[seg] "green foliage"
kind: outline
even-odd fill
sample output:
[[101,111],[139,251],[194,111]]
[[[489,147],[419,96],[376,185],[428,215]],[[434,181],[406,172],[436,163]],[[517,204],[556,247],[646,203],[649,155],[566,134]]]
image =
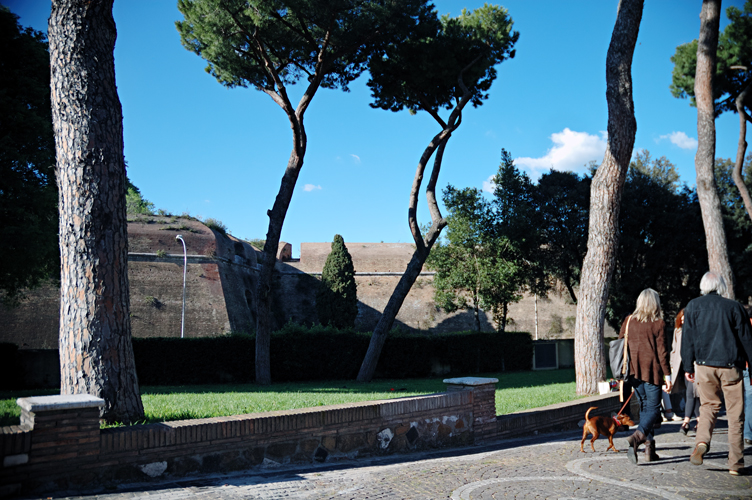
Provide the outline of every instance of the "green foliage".
[[265,239],[251,239],[249,240],[244,240],[246,241],[251,245],[258,250],[263,251],[264,246],[266,241]]
[[[506,370],[526,370],[532,367],[532,341],[528,333],[512,332],[506,334],[467,332],[427,335],[393,332],[389,333],[377,369],[377,378],[429,377],[435,363],[448,367],[451,374],[470,374]],[[133,338],[134,354],[140,385],[178,385],[208,383],[241,383],[253,381],[255,374],[255,335],[234,335],[208,338]],[[310,327],[289,323],[271,336],[272,377],[277,381],[353,379],[356,375],[369,344],[371,334],[318,325]]]
[[664,156],[657,159],[652,159],[649,151],[644,149],[636,151],[634,159],[630,165],[635,171],[649,178],[654,182],[668,189],[672,192],[678,192],[680,188],[680,179],[673,163]]
[[127,188],[126,195],[126,210],[129,215],[154,215],[155,207],[153,203],[145,199],[138,188],[126,177]]
[[357,288],[355,280],[355,272],[352,259],[341,236],[336,234],[332,243],[331,251],[327,257],[322,273],[322,279],[316,299],[316,306],[319,320],[322,325],[331,325],[337,328],[353,328],[358,313]]
[[166,257],[167,255],[166,251],[162,249],[159,249],[155,251],[157,257],[162,258]]
[[[185,19],[176,23],[184,47],[202,57],[208,62],[206,71],[227,87],[253,87],[268,93],[279,91],[279,83],[285,86],[316,75],[322,87],[348,89],[348,84],[364,71],[369,58],[373,53],[381,51],[387,42],[399,43],[415,24],[415,17],[428,10],[424,0],[405,0],[398,2],[382,0],[283,0],[272,2],[264,0],[179,0],[178,7]],[[316,55],[322,50],[320,60]]]
[[[615,269],[607,309],[607,319],[612,326],[619,327],[624,316],[634,310],[636,298],[643,289],[651,287],[660,293],[665,318],[670,318],[691,299],[698,295],[699,281],[706,269],[707,261],[704,232],[699,205],[695,192],[686,188],[678,189],[669,181],[674,166],[664,158],[650,161],[649,168],[638,168],[634,162],[630,166],[624,188],[619,225],[620,236]],[[650,158],[649,153],[644,152],[642,158]]]
[[207,218],[202,221],[204,225],[211,229],[215,230],[223,235],[227,235],[227,226],[221,221],[217,219],[211,218]]
[[540,236],[544,243],[540,248],[541,264],[551,279],[560,281],[567,290],[572,303],[576,303],[577,299],[574,289],[579,284],[580,270],[587,248],[587,239],[589,216],[590,177],[583,177],[571,172],[560,172],[552,170],[541,176],[536,187],[535,194],[536,205],[541,219]]
[[443,200],[448,212],[446,244],[437,244],[426,264],[437,273],[433,284],[436,290],[434,298],[438,306],[450,312],[459,309],[473,309],[476,316],[476,329],[480,331],[479,308],[491,311],[500,331],[505,331],[508,305],[521,300],[523,290],[545,295],[550,283],[544,262],[545,252],[544,237],[546,233],[535,186],[525,174],[517,169],[508,151],[502,149],[502,157],[498,172],[493,179],[495,187],[493,202],[487,202],[476,188],[457,189],[449,185],[444,192]]
[[456,189],[450,185],[444,190],[443,200],[448,212],[447,217],[446,244],[437,244],[426,262],[429,268],[436,271],[434,279],[434,299],[437,305],[449,313],[459,309],[470,309],[475,312],[476,330],[480,331],[479,309],[491,310],[496,313],[509,303],[520,299],[520,273],[514,249],[507,238],[496,234],[494,226],[495,221],[492,206],[484,200],[480,191],[474,188]]
[[43,281],[59,277],[57,190],[54,171],[55,163],[55,146],[52,125],[50,91],[50,70],[47,40],[44,33],[29,28],[23,29],[18,23],[18,17],[0,5],[0,99],[0,296],[6,304],[14,304],[23,296],[22,289],[34,287]]
[[[371,78],[368,83],[374,98],[373,107],[396,111],[406,108],[414,114],[421,108],[435,116],[441,108],[451,109],[464,92],[463,83],[472,93],[471,102],[478,107],[487,96],[487,92],[497,75],[495,66],[506,59],[514,57],[513,47],[520,33],[512,31],[513,23],[506,10],[500,7],[487,4],[471,12],[464,9],[456,19],[445,16],[440,19],[425,17],[418,27],[418,32],[408,40],[390,46],[383,57],[373,57],[370,66]],[[457,79],[461,75],[462,85]]]
[[[716,70],[713,81],[713,93],[716,116],[726,111],[737,112],[734,100],[752,81],[749,70],[752,66],[752,0],[746,0],[743,11],[734,6],[728,8],[725,13],[730,22],[719,36],[717,55]],[[673,96],[679,98],[690,98],[690,105],[696,106],[694,91],[694,81],[696,70],[696,60],[698,44],[697,39],[679,46],[670,60],[675,64],[670,88]],[[732,69],[732,66],[745,66],[747,70],[736,68]]]
[[[495,213],[494,228],[497,237],[505,238],[509,243],[517,269],[515,275],[519,288],[524,287],[530,292],[545,295],[549,286],[541,261],[542,233],[542,220],[536,205],[535,187],[525,173],[516,168],[509,152],[502,148],[501,155],[501,163],[493,181],[495,187],[493,204]],[[509,302],[516,301],[511,294],[507,292]]]

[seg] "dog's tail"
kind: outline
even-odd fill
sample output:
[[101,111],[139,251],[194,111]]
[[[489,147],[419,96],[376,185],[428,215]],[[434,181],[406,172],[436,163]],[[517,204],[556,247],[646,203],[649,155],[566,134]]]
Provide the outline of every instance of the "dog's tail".
[[589,420],[589,415],[590,411],[599,408],[597,407],[590,407],[587,411],[585,415],[585,419],[586,421]]

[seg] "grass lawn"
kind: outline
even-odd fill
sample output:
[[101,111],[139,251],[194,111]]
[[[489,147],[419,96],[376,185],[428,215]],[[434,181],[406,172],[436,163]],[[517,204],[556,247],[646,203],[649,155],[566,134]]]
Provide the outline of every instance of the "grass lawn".
[[[349,380],[296,383],[280,383],[265,387],[252,384],[181,386],[142,386],[142,397],[147,423],[302,408],[334,404],[394,398],[442,392],[447,388],[441,377],[426,379],[377,380],[369,384],[361,384]],[[493,373],[477,376],[498,378],[496,397],[496,414],[504,414],[576,399],[574,368],[560,370]],[[20,409],[15,402],[17,397],[56,394],[55,390],[0,392],[0,426],[19,424]]]

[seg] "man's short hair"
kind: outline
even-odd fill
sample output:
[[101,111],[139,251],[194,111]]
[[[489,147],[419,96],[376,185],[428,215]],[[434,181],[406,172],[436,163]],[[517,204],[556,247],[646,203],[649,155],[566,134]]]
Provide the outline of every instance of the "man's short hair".
[[726,283],[723,277],[713,272],[707,272],[702,278],[700,284],[700,290],[702,295],[707,295],[708,293],[715,292],[722,296],[726,293],[727,289]]

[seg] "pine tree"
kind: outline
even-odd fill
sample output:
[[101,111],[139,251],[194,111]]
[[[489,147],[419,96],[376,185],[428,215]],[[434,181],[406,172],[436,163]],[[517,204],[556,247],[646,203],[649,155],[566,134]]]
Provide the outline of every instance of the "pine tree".
[[353,328],[358,311],[354,264],[341,235],[335,235],[330,252],[325,263],[322,274],[322,285],[317,296],[317,307],[320,324],[331,325],[340,328]]

